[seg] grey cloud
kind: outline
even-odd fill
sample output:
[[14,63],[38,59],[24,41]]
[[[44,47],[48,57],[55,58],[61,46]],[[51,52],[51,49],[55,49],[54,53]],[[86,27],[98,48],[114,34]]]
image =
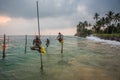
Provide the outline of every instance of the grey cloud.
[[[93,0],[94,2],[90,4],[89,5],[91,12],[95,13],[96,12],[101,13],[99,14],[104,14],[111,10],[114,12],[120,12],[120,0]],[[94,15],[94,14],[93,13],[93,15]]]
[[[32,18],[36,17],[36,0],[0,0],[0,14],[2,15],[6,15],[14,17],[21,17],[28,18]],[[58,0],[39,0],[39,7],[40,17],[46,17],[55,16],[59,16],[71,14],[76,11],[74,11],[75,9],[76,3],[74,0],[74,4],[69,4],[68,1],[70,0],[63,0],[64,2],[57,3],[56,1]]]
[[[87,11],[90,15],[93,14],[93,16],[95,12],[101,13],[105,13],[103,12],[111,10],[115,11],[119,11],[120,9],[120,0],[38,0],[39,2],[39,7],[40,17],[52,17],[69,16],[67,15],[71,16],[73,14],[77,13],[76,9],[78,5],[84,5],[86,6],[88,11]],[[0,15],[7,15],[12,17],[16,17],[31,18],[35,18],[36,16],[36,0],[0,0]],[[79,14],[78,16],[80,16]]]
[[13,17],[26,17],[27,18],[34,17],[33,13],[34,15],[35,13],[34,7],[35,9],[34,4],[26,2],[29,0],[0,0],[0,14],[5,15],[7,15]]

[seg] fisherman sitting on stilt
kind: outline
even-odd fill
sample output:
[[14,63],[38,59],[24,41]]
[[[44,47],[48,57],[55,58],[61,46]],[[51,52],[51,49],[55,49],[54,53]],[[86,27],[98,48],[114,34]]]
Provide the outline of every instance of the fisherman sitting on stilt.
[[30,48],[33,50],[40,50],[41,49],[41,45],[42,43],[38,36],[36,35],[35,39],[33,41],[33,47]]
[[59,31],[57,38],[57,40],[61,43],[63,43],[63,36]]
[[32,45],[31,50],[36,50],[40,52],[41,53],[45,54],[46,52],[44,48],[44,47],[41,46],[42,43],[38,36],[37,35],[33,41],[33,47]]

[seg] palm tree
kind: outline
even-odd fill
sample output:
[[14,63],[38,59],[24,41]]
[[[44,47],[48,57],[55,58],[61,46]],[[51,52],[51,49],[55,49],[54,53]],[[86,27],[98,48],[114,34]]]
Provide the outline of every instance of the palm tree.
[[88,27],[88,22],[86,21],[84,21],[83,25],[84,23],[84,27]]
[[105,18],[103,16],[100,20],[101,24],[101,26],[103,29],[104,32],[105,22]]
[[117,22],[119,22],[120,20],[120,13],[116,13],[114,16],[115,25],[117,26]]
[[115,29],[115,24],[113,24],[111,25],[112,29],[112,34],[116,32],[114,31]]
[[115,29],[117,28],[117,23],[120,19],[120,14],[118,13],[117,13],[113,15],[114,25],[114,27],[112,24],[113,29],[112,28],[112,33],[116,32],[113,30]]
[[110,26],[113,19],[114,12],[110,11],[105,15],[108,17],[108,18],[110,22]]
[[92,30],[95,34],[96,32],[96,25],[93,25]]
[[79,36],[83,36],[84,37],[91,34],[92,32],[92,31],[85,28],[88,27],[88,22],[87,21],[81,22],[81,20],[77,26],[77,33],[74,35]]
[[87,27],[90,29],[91,29],[91,22],[90,24],[89,22]]
[[108,30],[110,25],[110,21],[108,17],[106,17],[105,20],[105,25],[107,26],[105,30],[106,32],[107,34],[108,32]]
[[97,13],[95,13],[94,18],[96,21],[97,22],[99,18],[99,14]]
[[97,33],[100,33],[101,31],[102,22],[101,19],[96,22],[96,28],[97,26],[96,30],[97,28]]
[[96,21],[95,28],[95,32],[99,33],[101,31],[99,30],[100,28],[98,19],[100,18],[98,13],[97,12],[94,14],[94,18]]
[[88,26],[91,26],[91,23],[89,23]]
[[77,26],[77,31],[76,35],[79,36],[80,36],[80,33],[83,27],[83,22],[82,24],[81,20]]
[[[109,26],[110,26],[114,16],[113,17],[114,13],[115,12],[109,11],[106,15],[108,18],[109,22]],[[108,27],[108,29],[109,29],[109,28]],[[113,29],[114,29],[114,28],[113,27]],[[112,31],[113,31],[113,30],[112,29]]]
[[118,23],[117,26],[117,33],[120,33],[120,23]]

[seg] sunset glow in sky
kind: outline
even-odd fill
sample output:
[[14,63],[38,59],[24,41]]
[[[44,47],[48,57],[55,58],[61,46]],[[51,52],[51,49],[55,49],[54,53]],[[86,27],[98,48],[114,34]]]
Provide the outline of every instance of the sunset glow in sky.
[[9,20],[10,21],[12,20],[8,17],[4,16],[0,16],[0,22],[1,26],[2,24],[6,24]]

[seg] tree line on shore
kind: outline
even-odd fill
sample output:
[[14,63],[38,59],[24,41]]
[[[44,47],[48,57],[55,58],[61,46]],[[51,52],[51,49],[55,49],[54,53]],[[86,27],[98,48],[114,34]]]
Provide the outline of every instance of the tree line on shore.
[[[95,13],[93,19],[95,20],[95,24],[92,25],[86,21],[82,22],[80,21],[77,26],[77,31],[75,35],[76,36],[80,36],[84,37],[89,35],[92,34],[120,34],[120,13],[116,13],[112,11],[109,11],[109,12],[104,15],[106,16],[100,17],[101,16],[97,13]],[[89,28],[90,26],[91,28],[92,29]]]

